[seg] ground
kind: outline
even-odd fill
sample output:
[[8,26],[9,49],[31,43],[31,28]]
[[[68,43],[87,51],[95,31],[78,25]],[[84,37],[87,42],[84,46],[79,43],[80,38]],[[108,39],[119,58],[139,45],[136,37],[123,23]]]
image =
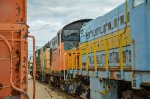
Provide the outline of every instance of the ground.
[[[52,87],[48,84],[43,83],[38,81],[36,81],[36,99],[78,99],[80,98],[76,98],[69,96],[62,92]],[[29,76],[28,85],[28,87],[30,99],[32,99],[33,95],[32,97],[33,93],[33,81],[32,77]]]

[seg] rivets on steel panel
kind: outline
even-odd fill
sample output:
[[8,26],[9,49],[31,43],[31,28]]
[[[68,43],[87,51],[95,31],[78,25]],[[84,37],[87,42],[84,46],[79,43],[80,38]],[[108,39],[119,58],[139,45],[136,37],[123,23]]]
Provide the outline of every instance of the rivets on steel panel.
[[[19,78],[18,74],[16,77],[16,78]],[[18,79],[18,80],[19,80],[20,79]]]
[[3,87],[3,84],[1,82],[0,84],[0,89],[4,88]]
[[16,67],[15,72],[19,72],[19,68],[17,68]]
[[17,82],[20,82],[20,79],[18,79]]
[[20,61],[17,61],[16,66],[16,67],[15,71],[18,72],[19,72]]
[[26,91],[26,88],[22,89],[25,91]]
[[16,85],[16,87],[19,87],[19,85]]
[[11,95],[15,96],[20,94],[19,93],[19,92],[15,90],[12,90],[11,93]]
[[17,49],[16,52],[17,55],[21,54],[20,53],[19,49]]
[[20,65],[20,61],[17,61],[16,66],[17,67],[21,66]]
[[27,58],[25,56],[23,59],[23,62],[26,62]]

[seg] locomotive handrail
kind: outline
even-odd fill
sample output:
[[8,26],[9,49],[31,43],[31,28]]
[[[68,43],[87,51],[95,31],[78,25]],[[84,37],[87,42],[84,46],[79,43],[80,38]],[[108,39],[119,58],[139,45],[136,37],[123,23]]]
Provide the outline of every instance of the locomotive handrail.
[[88,47],[88,43],[86,46],[86,69],[88,72],[89,66],[89,55],[88,57],[89,52]]
[[[109,39],[120,36],[122,34],[122,35],[127,32],[126,31],[127,29],[124,28],[123,30],[125,30],[123,32],[113,36],[107,37],[107,41]],[[104,39],[98,40],[97,41],[94,41],[94,44],[95,42],[100,42],[106,40],[106,37]],[[79,48],[86,49],[85,47],[88,45],[85,45]],[[103,36],[106,36],[110,34],[107,34]],[[128,26],[126,28],[128,28]],[[124,32],[125,31],[125,32]]]
[[108,60],[109,62],[108,57],[108,39],[106,39],[105,42],[106,46],[105,47],[105,52],[106,56],[105,57],[106,69],[107,77],[109,77],[108,71],[109,67],[109,65]]
[[97,60],[96,53],[97,52],[96,49],[95,41],[93,45],[94,47],[94,63],[95,71],[97,71]]
[[80,70],[82,70],[82,49],[80,49]]
[[[106,37],[104,39],[96,41],[94,41],[94,45],[95,47],[95,42],[105,41],[105,43],[107,47],[106,49],[105,47],[105,51],[108,52],[108,39],[109,39],[119,36],[120,38],[120,69],[122,72],[123,68],[123,60],[122,56],[123,58],[122,49],[122,35],[126,33],[128,26],[129,21],[128,17],[129,19],[128,12],[128,1],[126,0],[126,25],[123,32],[118,34],[114,36],[110,36],[109,38],[107,35],[109,34],[103,35],[108,37]],[[88,50],[87,46],[88,48],[88,44],[79,48],[85,48],[86,50],[86,64],[88,64],[87,62],[89,61],[87,60],[88,58],[88,54],[87,56]],[[107,54],[106,56],[106,61],[105,59],[106,65],[106,69],[107,71],[109,67],[108,64]],[[86,69],[88,69],[87,65],[86,65]],[[95,69],[96,71],[96,67],[95,65]],[[95,54],[95,49],[94,52]],[[96,62],[93,63],[95,64]],[[93,60],[95,61],[95,59]]]
[[28,35],[28,38],[32,38],[33,40],[33,99],[35,99],[36,87],[36,56],[35,52],[36,54],[35,43],[35,37],[33,36]]
[[123,72],[123,51],[122,53],[123,49],[122,46],[123,48],[122,43],[122,35],[126,33],[128,26],[128,20],[129,22],[128,15],[128,0],[126,0],[126,26],[123,33],[120,34],[120,65],[121,77],[122,79],[123,74],[122,76]]
[[66,70],[68,70],[68,68],[66,67],[68,67],[66,63],[66,59],[68,59],[66,57],[67,53],[64,53],[64,80],[66,80]]

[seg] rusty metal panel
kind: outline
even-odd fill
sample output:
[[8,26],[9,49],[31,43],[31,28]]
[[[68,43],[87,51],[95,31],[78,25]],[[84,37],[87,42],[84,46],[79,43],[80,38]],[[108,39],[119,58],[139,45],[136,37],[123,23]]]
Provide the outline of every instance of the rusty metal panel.
[[0,0],[0,23],[26,23],[26,0]]
[[[27,91],[27,68],[28,70],[27,66],[28,58],[27,53],[28,49],[27,44],[27,39],[24,38],[25,34],[26,36],[26,31],[20,31],[22,32],[14,31],[0,31],[0,36],[2,36],[6,39],[0,38],[0,84],[1,86],[0,91],[0,95],[3,99],[4,96],[11,96],[20,95],[20,92],[16,91],[10,84],[10,72],[12,69],[12,72],[13,84],[17,87],[26,91]],[[10,67],[10,59],[12,53],[12,68],[11,70]],[[9,45],[10,45],[10,49],[13,51],[11,53],[8,46]],[[5,40],[8,41],[8,45],[5,42]],[[23,28],[26,30],[26,27]]]
[[17,88],[26,92],[28,91],[27,86],[28,78],[27,80],[28,74],[28,42],[26,36],[27,38],[28,31],[28,27],[26,24],[26,0],[0,0],[0,99],[14,99],[12,98],[18,99],[13,96],[19,96],[20,99],[25,99],[25,94],[20,93],[22,92],[17,91]]

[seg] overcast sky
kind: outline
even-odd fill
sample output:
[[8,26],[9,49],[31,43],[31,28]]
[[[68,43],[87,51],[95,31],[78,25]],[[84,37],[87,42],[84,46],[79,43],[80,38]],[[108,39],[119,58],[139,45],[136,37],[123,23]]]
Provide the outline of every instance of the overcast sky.
[[125,1],[126,0],[26,0],[28,1],[27,4],[28,25],[30,26],[29,32],[36,37],[36,46],[39,47],[43,46],[46,43],[52,39],[63,26],[73,21],[80,19],[89,18],[87,19],[91,18],[93,19],[99,16],[101,16],[108,12],[119,5]]

